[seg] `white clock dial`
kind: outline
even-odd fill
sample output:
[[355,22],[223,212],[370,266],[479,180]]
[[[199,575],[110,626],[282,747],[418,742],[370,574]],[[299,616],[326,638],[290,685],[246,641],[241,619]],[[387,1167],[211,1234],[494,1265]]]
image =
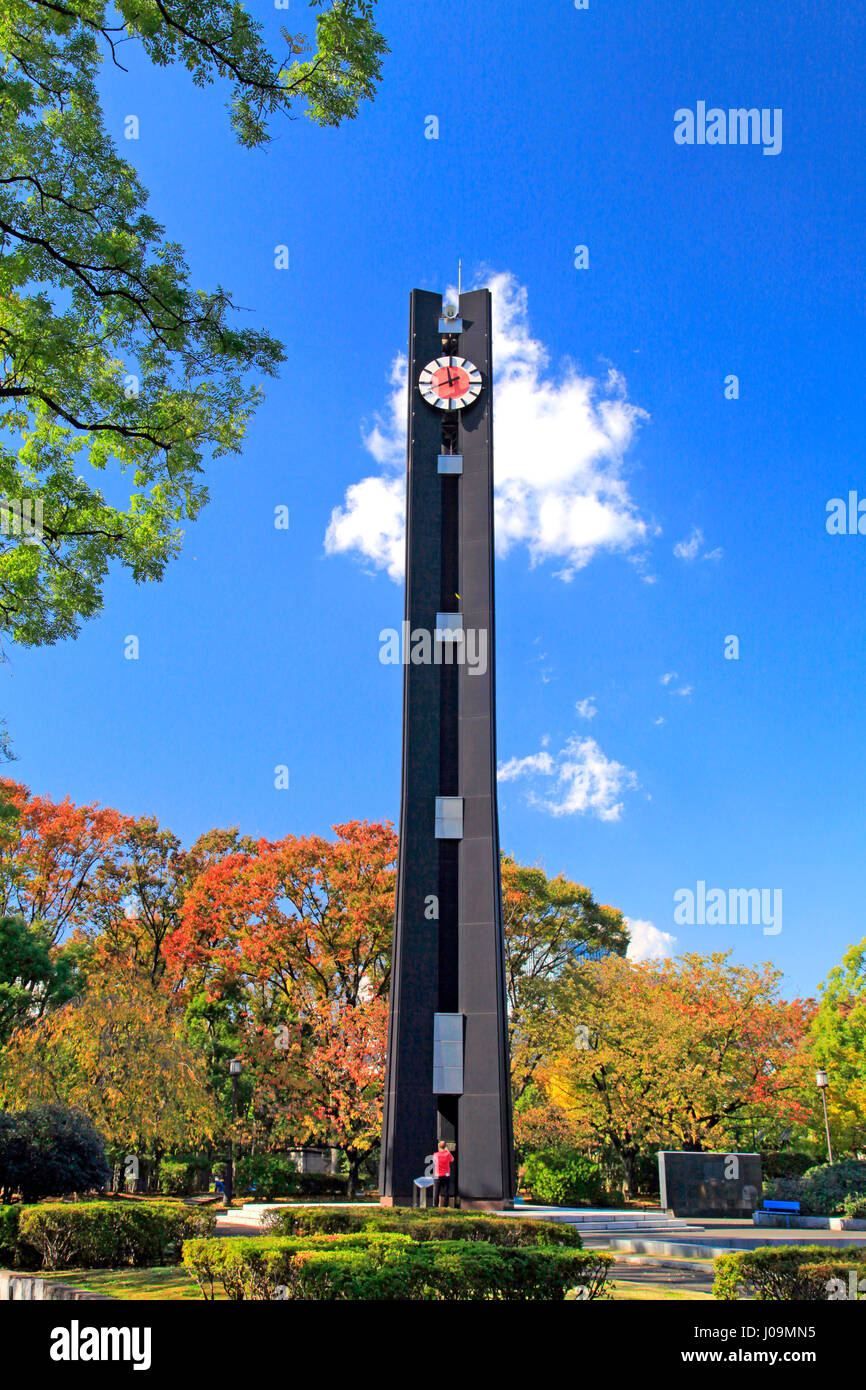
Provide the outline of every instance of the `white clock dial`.
[[483,385],[481,374],[472,362],[460,356],[442,356],[427,364],[419,375],[419,389],[423,397],[430,405],[443,410],[462,409],[474,402],[480,394]]

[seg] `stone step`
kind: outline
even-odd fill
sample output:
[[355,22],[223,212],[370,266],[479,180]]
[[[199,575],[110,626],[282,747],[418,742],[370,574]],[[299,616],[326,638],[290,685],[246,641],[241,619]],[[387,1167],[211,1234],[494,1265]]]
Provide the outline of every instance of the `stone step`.
[[614,1226],[619,1225],[631,1227],[657,1227],[662,1224],[665,1228],[682,1223],[683,1219],[670,1216],[661,1211],[638,1211],[607,1209],[561,1208],[540,1208],[521,1205],[512,1212],[504,1214],[557,1222],[581,1227],[600,1224]]
[[[641,1233],[656,1236],[700,1229],[681,1218],[670,1217],[660,1211],[636,1211],[603,1209],[537,1207],[519,1203],[513,1210],[490,1213],[499,1216],[548,1220],[573,1226],[586,1236]],[[219,1226],[260,1226],[266,1212],[286,1209],[286,1204],[270,1203],[247,1203],[242,1207],[219,1215]],[[349,1206],[356,1210],[378,1210],[378,1203],[365,1202],[332,1204],[323,1202],[294,1205],[330,1207],[336,1209]]]
[[691,1231],[699,1231],[704,1228],[684,1226],[672,1228],[667,1226],[649,1227],[643,1225],[631,1226],[625,1223],[615,1225],[581,1226],[579,1230],[580,1235],[585,1238],[618,1236],[625,1235],[637,1235],[651,1237],[663,1237],[672,1236]]
[[288,1210],[312,1207],[331,1207],[335,1209],[360,1209],[379,1210],[379,1204],[370,1202],[346,1203],[309,1202],[299,1203],[262,1203],[248,1202],[241,1208],[233,1208],[229,1211],[219,1214],[220,1224],[229,1223],[249,1225],[259,1223],[266,1212]]

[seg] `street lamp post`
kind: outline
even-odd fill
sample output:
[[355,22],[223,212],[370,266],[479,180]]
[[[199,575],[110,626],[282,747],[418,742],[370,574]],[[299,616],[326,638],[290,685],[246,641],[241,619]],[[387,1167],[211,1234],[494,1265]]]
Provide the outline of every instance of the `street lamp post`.
[[821,1093],[822,1099],[826,1138],[829,1164],[833,1165],[833,1158],[829,1127],[826,1100],[826,1092],[828,1085],[828,1076],[826,1070],[820,1069],[816,1072],[816,1084]]
[[242,1060],[236,1056],[229,1061],[229,1071],[232,1081],[232,1107],[231,1116],[232,1126],[229,1137],[229,1152],[226,1175],[225,1190],[226,1205],[231,1206],[233,1195],[233,1130],[236,1116],[237,1104],[237,1093],[238,1083],[242,1070]]

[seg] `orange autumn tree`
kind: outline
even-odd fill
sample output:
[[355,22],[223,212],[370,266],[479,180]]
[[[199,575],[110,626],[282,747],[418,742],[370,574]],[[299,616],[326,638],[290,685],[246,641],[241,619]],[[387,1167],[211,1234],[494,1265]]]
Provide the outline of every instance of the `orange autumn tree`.
[[180,926],[166,939],[167,981],[200,1016],[206,1011],[201,999],[229,1008],[245,1062],[244,1088],[249,1100],[238,1132],[256,1146],[315,1141],[339,1148],[347,1157],[353,1187],[360,1163],[379,1139],[397,843],[392,825],[352,822],[334,827],[336,839],[290,836],[278,842],[260,841],[254,853],[232,854],[203,871],[186,897]]
[[812,1001],[784,1001],[778,996],[781,973],[767,963],[760,967],[733,965],[728,952],[638,963],[613,956],[583,965],[560,996],[559,1046],[539,1071],[548,1101],[570,1126],[573,1142],[614,1151],[620,1163],[626,1196],[632,1191],[635,1160],[640,1153],[659,1148],[705,1149],[739,1147],[758,1130],[808,1126],[812,1106],[808,1070],[810,1063],[809,1026],[815,1009]]
[[89,932],[105,950],[124,960],[134,962],[156,987],[166,970],[163,949],[166,938],[180,925],[184,897],[198,877],[213,863],[233,853],[253,850],[254,840],[241,836],[237,828],[215,829],[204,834],[186,851],[177,836],[150,816],[127,820],[120,835],[111,844],[92,874],[87,896]]
[[0,822],[0,916],[18,916],[29,924],[39,923],[55,943],[89,920],[92,888],[100,865],[133,821],[115,810],[94,804],[76,806],[67,798],[58,804],[47,797],[32,796],[29,788],[10,779],[0,779],[0,802],[5,810]]

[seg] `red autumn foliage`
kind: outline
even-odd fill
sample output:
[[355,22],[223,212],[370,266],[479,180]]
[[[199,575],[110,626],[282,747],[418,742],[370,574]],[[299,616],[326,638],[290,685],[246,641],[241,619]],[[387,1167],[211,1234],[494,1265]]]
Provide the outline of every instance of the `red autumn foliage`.
[[0,798],[15,811],[15,818],[5,819],[0,834],[0,916],[17,915],[29,923],[40,922],[48,927],[54,942],[88,921],[90,896],[98,866],[132,823],[131,818],[95,803],[75,807],[68,797],[58,804],[47,797],[32,796],[29,788],[10,779],[0,779]]
[[285,1126],[297,1137],[331,1143],[345,1151],[354,1166],[377,1141],[380,1127],[397,841],[391,825],[355,822],[334,826],[336,838],[290,836],[279,842],[260,841],[254,853],[233,854],[203,871],[186,897],[180,925],[164,942],[169,984],[190,997],[203,992],[208,1000],[226,1000],[236,1008],[236,1022],[243,1031],[245,1059],[255,1081],[251,1115],[269,1127]]

